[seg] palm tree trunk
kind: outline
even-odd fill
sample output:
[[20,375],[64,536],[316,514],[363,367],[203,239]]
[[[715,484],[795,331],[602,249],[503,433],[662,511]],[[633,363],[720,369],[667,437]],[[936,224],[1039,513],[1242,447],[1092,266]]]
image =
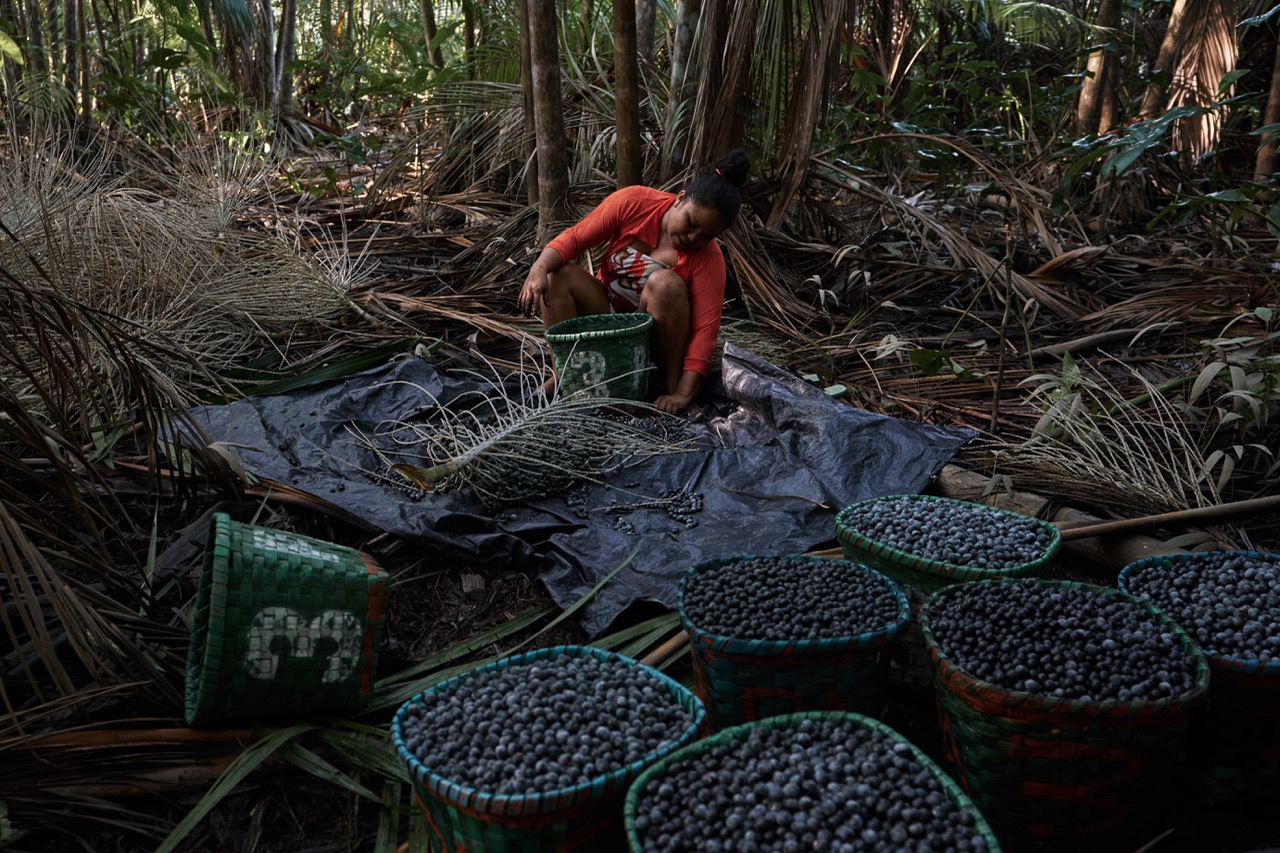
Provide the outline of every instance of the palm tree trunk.
[[[1273,131],[1264,135],[1256,156],[1254,180],[1260,183],[1269,181],[1275,170],[1278,134]],[[1262,126],[1272,126],[1280,121],[1280,43],[1276,44],[1269,93],[1262,120]]]
[[283,116],[293,109],[293,92],[292,73],[285,68],[296,56],[296,25],[298,8],[296,0],[282,0],[280,28],[277,40],[273,83],[274,97],[273,107],[275,115]]
[[476,39],[476,24],[474,7],[471,0],[463,0],[462,6],[464,21],[464,53],[463,60],[467,78],[475,80],[475,70],[474,66]]
[[744,107],[749,96],[751,66],[754,57],[756,25],[761,0],[741,0],[730,10],[727,3],[715,2],[709,4],[703,22],[703,42],[701,50],[704,73],[699,86],[693,122],[691,160],[698,165],[713,163],[726,151],[740,144],[744,122]]
[[687,105],[689,93],[687,68],[697,63],[694,53],[696,43],[695,36],[701,11],[701,0],[680,0],[671,61],[671,79],[665,126],[661,173],[664,180],[671,179],[678,165],[684,163],[685,129],[688,125]]
[[524,107],[524,137],[527,142],[521,148],[527,163],[525,180],[527,200],[530,206],[537,207],[539,203],[538,178],[538,162],[536,152],[535,104],[534,99],[528,0],[516,0],[520,29],[521,73]]
[[1172,75],[1174,64],[1182,49],[1182,40],[1181,31],[1189,4],[1188,0],[1175,0],[1163,40],[1151,72],[1138,117],[1142,120],[1148,120],[1157,116],[1162,110],[1164,102],[1164,91]]
[[[1167,91],[1166,109],[1181,106],[1210,107],[1227,94],[1219,91],[1221,80],[1235,67],[1238,56],[1235,4],[1233,0],[1200,0],[1188,6],[1181,29],[1182,49],[1179,53]],[[1225,108],[1218,107],[1205,114],[1176,121],[1173,126],[1173,147],[1179,151],[1185,165],[1190,168],[1216,147],[1224,120]]]
[[568,219],[568,160],[562,110],[560,69],[557,40],[555,0],[529,0],[530,43],[538,165],[539,201],[539,243],[549,239]]
[[88,45],[88,34],[84,0],[76,0],[76,39],[79,76],[77,86],[80,98],[81,119],[87,127],[91,123],[92,115],[92,99],[91,70],[89,62]]
[[437,35],[437,27],[432,0],[419,0],[419,5],[425,41],[428,49],[431,63],[437,68],[443,68],[444,61],[441,47],[435,43]]
[[638,56],[646,65],[652,63],[654,49],[657,6],[656,0],[636,0],[635,6],[636,10],[636,37]]
[[1093,38],[1105,42],[1089,53],[1086,65],[1086,74],[1078,97],[1075,121],[1076,132],[1081,135],[1101,133],[1110,128],[1102,126],[1105,105],[1110,96],[1115,65],[1114,53],[1105,46],[1113,37],[1120,24],[1121,0],[1101,0],[1096,17]]
[[779,150],[785,153],[778,171],[784,177],[767,220],[771,227],[782,219],[787,207],[804,180],[815,133],[828,89],[828,71],[832,66],[835,51],[838,46],[839,20],[845,0],[826,0],[813,6],[813,15],[805,41],[804,58],[796,74],[796,90],[802,93],[789,102],[786,124],[786,133]]
[[79,79],[77,60],[76,42],[77,36],[76,29],[77,13],[76,15],[77,0],[62,0],[63,81],[68,91],[75,93]]
[[643,176],[643,157],[640,134],[638,72],[636,42],[635,0],[613,0],[614,34],[616,137],[617,187],[622,187],[641,183]]

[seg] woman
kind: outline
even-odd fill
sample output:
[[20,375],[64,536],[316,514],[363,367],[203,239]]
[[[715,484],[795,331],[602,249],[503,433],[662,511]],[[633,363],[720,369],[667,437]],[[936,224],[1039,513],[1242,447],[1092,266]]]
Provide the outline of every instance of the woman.
[[[740,148],[724,156],[712,171],[691,182],[677,195],[641,186],[626,187],[611,194],[591,213],[550,242],[533,264],[517,299],[521,311],[530,316],[540,311],[545,327],[578,315],[642,311],[653,316],[653,344],[661,391],[654,404],[664,412],[679,413],[691,403],[709,370],[721,320],[725,285],[725,263],[716,237],[733,223],[741,204],[739,189],[750,173],[750,161]],[[608,243],[597,277],[572,261],[599,243]]]

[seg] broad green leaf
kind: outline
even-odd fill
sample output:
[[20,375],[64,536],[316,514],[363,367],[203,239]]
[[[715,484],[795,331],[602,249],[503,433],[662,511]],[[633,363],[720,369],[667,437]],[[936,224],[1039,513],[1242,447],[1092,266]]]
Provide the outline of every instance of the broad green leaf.
[[1216,377],[1226,366],[1224,362],[1216,361],[1206,366],[1197,377],[1189,393],[1188,402],[1193,403],[1200,398],[1208,387]]
[[0,30],[0,54],[16,63],[20,65],[24,63],[20,48],[14,39],[4,32]]
[[255,769],[298,735],[315,730],[315,725],[299,724],[286,728],[268,732],[234,759],[214,784],[195,806],[178,824],[157,849],[156,853],[172,853],[180,848],[181,843],[221,800],[233,790]]
[[320,780],[382,805],[381,798],[350,775],[343,772],[329,762],[312,751],[295,742],[284,744],[278,751],[282,758]]

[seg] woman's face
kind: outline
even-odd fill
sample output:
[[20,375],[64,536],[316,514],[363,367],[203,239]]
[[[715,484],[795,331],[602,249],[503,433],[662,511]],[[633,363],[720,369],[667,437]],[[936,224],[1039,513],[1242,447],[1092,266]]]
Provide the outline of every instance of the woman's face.
[[665,216],[667,231],[673,246],[678,252],[685,253],[694,252],[705,246],[726,228],[718,212],[712,208],[696,204],[689,200],[682,191]]

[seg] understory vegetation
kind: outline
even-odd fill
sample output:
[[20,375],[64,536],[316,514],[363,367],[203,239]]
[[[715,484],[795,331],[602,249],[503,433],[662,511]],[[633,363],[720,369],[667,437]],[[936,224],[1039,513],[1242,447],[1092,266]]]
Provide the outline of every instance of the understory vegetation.
[[[739,222],[721,238],[731,277],[721,342],[733,342],[871,413],[978,430],[954,461],[988,479],[991,492],[1030,491],[1101,517],[1135,517],[1275,495],[1280,477],[1280,226],[1270,94],[1278,12],[1269,2],[843,2],[637,3],[654,16],[632,56],[622,54],[610,5],[500,2],[284,3],[0,0],[0,703],[0,845],[20,850],[394,850],[426,833],[403,768],[386,746],[386,724],[398,704],[452,674],[525,645],[584,640],[571,611],[556,612],[525,566],[463,567],[355,522],[318,496],[252,475],[187,416],[191,406],[286,390],[418,354],[446,367],[528,374],[547,364],[540,325],[519,315],[514,298],[546,235],[614,190],[626,143],[635,142],[641,181],[672,190],[739,144],[756,164]],[[209,514],[224,511],[366,549],[393,574],[388,633],[371,705],[353,718],[194,731],[181,725],[190,613]],[[558,22],[560,151],[541,137],[521,67],[521,19],[541,13]],[[1156,531],[1170,546],[1277,550],[1275,515],[1266,523]],[[679,630],[674,613],[645,613],[592,644],[640,658]],[[639,70],[635,140],[620,139],[620,68],[629,60]],[[564,158],[564,209],[547,207],[552,155]],[[485,574],[479,597],[462,593],[462,574]],[[1180,9],[1179,42],[1163,50]]]

